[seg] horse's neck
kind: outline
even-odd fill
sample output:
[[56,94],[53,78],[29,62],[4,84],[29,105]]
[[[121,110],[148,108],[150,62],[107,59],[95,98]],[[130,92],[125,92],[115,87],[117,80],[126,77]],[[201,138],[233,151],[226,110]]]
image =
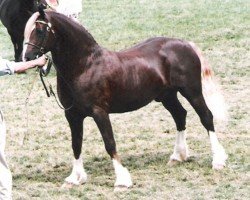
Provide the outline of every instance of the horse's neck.
[[36,10],[36,1],[34,0],[22,0],[21,3],[22,8],[20,9],[28,9],[26,10],[31,11],[35,12]]
[[72,47],[77,50],[85,50],[85,51],[92,48],[94,46],[98,44],[96,42],[90,33],[83,27],[79,25],[71,20],[67,19],[69,20],[61,21],[59,22],[62,24],[59,24],[57,33],[61,34],[60,35],[60,43],[63,45],[65,45],[65,48],[70,48]]
[[84,68],[88,57],[95,49],[99,47],[92,36],[82,27],[78,27],[78,25],[70,21],[66,21],[58,20],[55,28],[56,34],[56,43],[55,47],[52,52],[53,59],[55,63],[60,69],[57,70],[69,70],[73,71],[80,67]]

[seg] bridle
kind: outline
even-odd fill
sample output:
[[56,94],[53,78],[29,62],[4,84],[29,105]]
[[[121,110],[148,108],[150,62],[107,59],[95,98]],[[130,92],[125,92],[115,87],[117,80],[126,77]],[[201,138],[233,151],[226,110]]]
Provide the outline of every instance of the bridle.
[[[43,73],[41,68],[39,68],[39,73],[41,81],[48,97],[52,96],[50,95],[54,96],[55,99],[59,107],[65,111],[70,110],[73,106],[73,102],[69,107],[65,108],[65,107],[61,105],[54,92],[52,88],[52,86],[49,82],[49,90],[48,90],[44,80],[43,77],[44,77],[47,75]],[[41,46],[35,44],[30,42],[26,42],[23,44],[28,45],[29,45],[34,47],[38,49],[40,53],[45,54],[45,47],[44,47],[47,41],[46,34],[45,35],[42,42]],[[36,20],[35,23],[45,24],[47,28],[47,32],[50,33],[50,31],[53,35],[55,39],[56,38],[55,33],[50,22],[47,23],[47,22],[39,20]],[[52,64],[51,62],[50,66]]]
[[[44,35],[43,40],[41,46],[35,44],[30,42],[26,42],[23,44],[28,45],[29,45],[34,47],[40,50],[38,51],[43,54],[45,53],[45,47],[44,47],[47,40],[46,33],[45,36]],[[36,23],[45,24],[47,28],[47,32],[49,33],[51,32],[55,38],[56,38],[54,30],[53,31],[52,26],[50,22],[47,23],[47,22],[39,20],[38,20],[34,22]]]

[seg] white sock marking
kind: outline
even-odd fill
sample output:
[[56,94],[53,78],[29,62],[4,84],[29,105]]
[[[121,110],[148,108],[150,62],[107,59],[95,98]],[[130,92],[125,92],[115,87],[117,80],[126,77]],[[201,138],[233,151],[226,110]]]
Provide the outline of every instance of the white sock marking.
[[209,131],[210,140],[211,144],[212,153],[213,155],[213,159],[212,164],[214,169],[221,168],[224,166],[225,166],[225,162],[228,157],[223,147],[219,142],[215,132]]
[[73,163],[73,168],[71,173],[70,176],[68,176],[65,180],[65,182],[76,185],[79,185],[86,182],[87,178],[87,175],[83,167],[83,164],[81,156],[78,160],[74,160]]
[[175,145],[173,154],[170,156],[170,160],[185,161],[188,157],[189,155],[188,146],[186,142],[186,132],[185,130],[183,131],[177,132],[176,137]]
[[126,169],[128,168],[123,167],[117,160],[113,159],[112,162],[113,160],[113,164],[115,171],[116,177],[116,181],[114,186],[116,187],[117,186],[124,186],[128,188],[132,186],[132,182],[130,174],[128,170]]

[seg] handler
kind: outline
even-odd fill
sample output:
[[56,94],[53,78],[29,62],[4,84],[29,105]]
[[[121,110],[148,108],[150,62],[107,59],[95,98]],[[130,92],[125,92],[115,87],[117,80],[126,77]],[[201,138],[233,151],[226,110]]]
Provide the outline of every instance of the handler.
[[[4,153],[5,143],[6,133],[6,129],[2,112],[0,111],[0,200],[8,200],[12,199],[12,178],[11,173],[6,162],[5,156]],[[38,66],[43,67],[46,63],[46,59],[45,55],[44,55],[39,58],[35,60],[24,62],[13,62],[3,59],[0,56],[0,76],[6,75],[10,75],[23,72],[28,69]]]
[[82,11],[82,0],[45,0],[49,7],[53,10],[59,13],[61,13],[67,16],[73,20],[77,22],[79,22],[78,17],[79,19],[79,15]]

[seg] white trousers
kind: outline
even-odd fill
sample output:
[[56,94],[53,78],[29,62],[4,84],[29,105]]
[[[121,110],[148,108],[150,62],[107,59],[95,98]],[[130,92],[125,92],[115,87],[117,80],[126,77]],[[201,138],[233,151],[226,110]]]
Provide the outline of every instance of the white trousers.
[[6,161],[4,152],[6,139],[6,128],[2,112],[0,111],[0,200],[8,200],[12,199],[12,178],[11,173],[9,169]]

